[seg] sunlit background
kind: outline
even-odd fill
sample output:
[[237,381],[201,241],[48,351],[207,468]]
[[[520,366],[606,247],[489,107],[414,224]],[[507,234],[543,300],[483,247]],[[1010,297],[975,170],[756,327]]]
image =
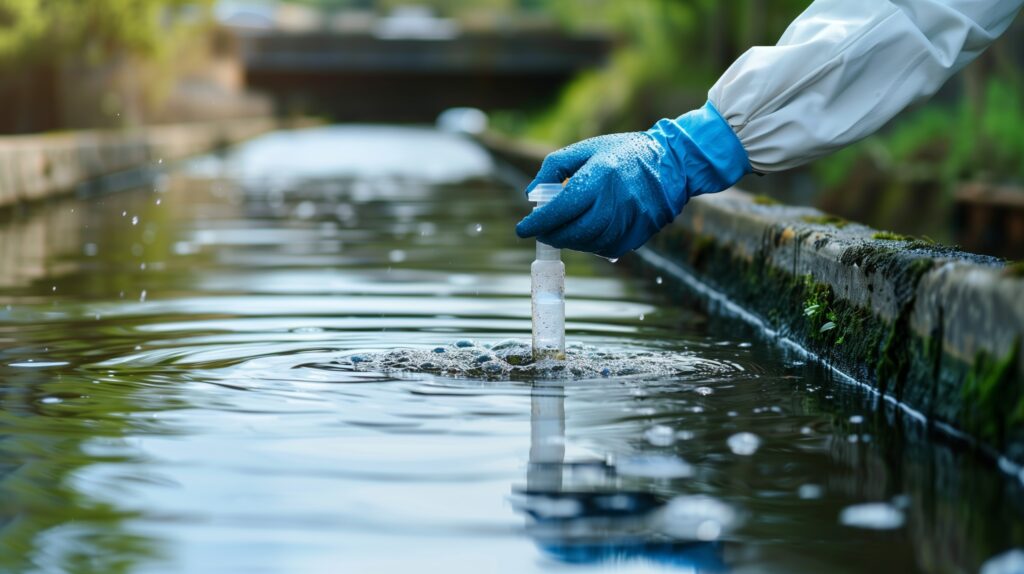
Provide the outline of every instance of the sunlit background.
[[[643,129],[661,117],[676,116],[702,103],[713,80],[748,46],[774,43],[791,19],[809,3],[805,0],[438,0],[416,3],[387,0],[297,0],[289,2],[250,0],[74,0],[1,0],[0,54],[4,71],[0,87],[0,132],[20,133],[265,115],[312,116],[335,121],[431,123],[446,107],[471,106],[487,111],[493,131],[557,146],[602,133]],[[925,107],[908,111],[881,134],[811,166],[782,176],[750,179],[744,186],[789,202],[815,205],[841,216],[900,233],[922,235],[977,251],[1018,258],[1024,242],[1024,111],[1021,74],[1024,44],[1019,23]]]

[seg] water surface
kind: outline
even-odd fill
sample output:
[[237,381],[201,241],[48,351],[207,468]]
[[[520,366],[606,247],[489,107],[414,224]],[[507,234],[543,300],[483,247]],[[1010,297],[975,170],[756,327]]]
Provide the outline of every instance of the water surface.
[[567,253],[568,340],[595,362],[625,357],[638,368],[561,373],[408,372],[400,362],[365,364],[352,357],[421,356],[438,348],[488,354],[502,341],[530,339],[529,267],[533,244],[515,239],[512,224],[530,208],[483,151],[462,139],[424,129],[348,127],[273,134],[221,156],[211,156],[176,168],[139,191],[47,203],[5,216],[0,238],[0,571],[141,572],[530,572],[535,571],[972,572],[994,554],[1024,543],[1020,486],[970,453],[950,447],[864,392],[776,348],[739,324],[674,307],[659,282],[641,283],[618,266],[593,257]]

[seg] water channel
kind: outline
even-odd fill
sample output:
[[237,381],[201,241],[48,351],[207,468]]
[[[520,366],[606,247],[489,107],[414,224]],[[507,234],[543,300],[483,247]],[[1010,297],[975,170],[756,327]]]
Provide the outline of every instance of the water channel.
[[[426,129],[352,126],[275,133],[230,151],[175,166],[138,190],[48,202],[4,215],[0,236],[0,570],[15,572],[593,572],[975,572],[988,558],[1024,543],[1022,488],[983,458],[930,436],[926,428],[852,384],[784,351],[737,322],[674,307],[662,284],[632,278],[625,265],[567,252],[567,340],[584,369],[560,371],[481,367],[530,337],[530,269],[534,244],[514,238],[513,225],[531,207],[484,151],[466,139]],[[439,369],[430,356],[452,357]]]

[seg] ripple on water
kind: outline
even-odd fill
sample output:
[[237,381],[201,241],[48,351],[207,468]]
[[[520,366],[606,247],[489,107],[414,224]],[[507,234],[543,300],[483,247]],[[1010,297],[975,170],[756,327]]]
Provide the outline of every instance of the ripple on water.
[[576,344],[568,346],[565,360],[533,360],[531,344],[521,341],[508,339],[494,344],[481,344],[467,340],[459,340],[451,344],[430,348],[403,348],[384,351],[350,353],[322,366],[326,368],[387,373],[426,373],[447,376],[491,379],[592,378],[639,376],[669,377],[674,376],[715,375],[733,371],[736,367],[730,363],[719,362],[687,353],[621,349],[609,350],[589,345]]

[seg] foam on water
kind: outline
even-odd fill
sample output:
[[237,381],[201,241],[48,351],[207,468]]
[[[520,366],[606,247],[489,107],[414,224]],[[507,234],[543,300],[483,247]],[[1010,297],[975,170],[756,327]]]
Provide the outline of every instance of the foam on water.
[[577,379],[615,377],[664,376],[709,376],[735,371],[735,365],[699,357],[688,353],[622,349],[604,349],[589,345],[569,344],[565,360],[534,360],[530,343],[509,338],[494,344],[462,340],[450,344],[429,348],[401,348],[384,351],[347,353],[327,366],[337,369],[389,373],[427,373],[453,377],[524,380],[542,378]]

